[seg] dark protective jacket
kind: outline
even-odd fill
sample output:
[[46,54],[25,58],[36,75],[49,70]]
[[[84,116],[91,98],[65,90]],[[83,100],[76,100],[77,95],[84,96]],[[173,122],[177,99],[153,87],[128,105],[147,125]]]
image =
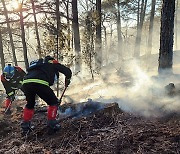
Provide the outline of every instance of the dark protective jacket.
[[1,81],[6,91],[6,93],[9,97],[10,96],[14,95],[14,91],[17,89],[20,89],[22,84],[23,79],[26,74],[20,67],[16,66],[14,66],[15,70],[15,73],[13,77],[8,81],[6,80],[4,74],[1,75]]
[[31,68],[27,69],[28,72],[24,79],[23,84],[35,82],[34,83],[44,84],[42,85],[52,86],[54,83],[56,77],[59,78],[59,72],[64,74],[66,78],[67,79],[71,79],[72,74],[71,70],[67,67],[61,64],[56,60],[49,60],[49,61],[42,64],[32,69]]

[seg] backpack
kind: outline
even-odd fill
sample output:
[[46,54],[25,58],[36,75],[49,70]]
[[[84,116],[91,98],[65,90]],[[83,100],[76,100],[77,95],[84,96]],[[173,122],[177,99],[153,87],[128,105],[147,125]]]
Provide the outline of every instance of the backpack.
[[50,63],[49,60],[54,60],[54,58],[49,56],[46,56],[44,59],[42,58],[31,61],[29,66],[28,71],[35,69],[37,69],[44,65],[45,64]]
[[42,59],[37,59],[30,62],[29,66],[28,71],[31,70],[36,69],[43,65],[44,63],[44,59],[40,58]]

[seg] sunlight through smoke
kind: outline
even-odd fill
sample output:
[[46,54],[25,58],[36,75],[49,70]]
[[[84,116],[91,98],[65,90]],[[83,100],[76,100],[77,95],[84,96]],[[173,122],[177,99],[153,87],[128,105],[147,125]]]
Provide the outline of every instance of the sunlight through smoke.
[[151,85],[151,81],[148,75],[140,69],[140,67],[136,65],[134,65],[132,74],[134,74],[135,83],[134,85],[130,90],[130,91],[135,92],[136,92],[143,89],[144,91],[144,88]]

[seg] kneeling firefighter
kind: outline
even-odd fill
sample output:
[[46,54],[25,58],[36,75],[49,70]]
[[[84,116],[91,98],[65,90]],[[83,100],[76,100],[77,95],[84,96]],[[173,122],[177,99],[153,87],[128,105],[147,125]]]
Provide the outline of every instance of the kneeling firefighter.
[[23,111],[23,120],[21,124],[21,127],[23,132],[21,133],[25,134],[29,133],[31,130],[31,120],[34,114],[35,98],[36,94],[48,104],[47,117],[48,122],[47,124],[49,133],[53,133],[59,130],[60,126],[57,122],[56,120],[56,116],[59,103],[59,101],[52,89],[50,88],[54,83],[55,79],[59,78],[59,72],[65,75],[65,87],[67,87],[70,83],[70,81],[72,74],[71,70],[67,67],[61,64],[51,56],[47,56],[44,58],[42,58],[31,62],[29,67],[27,70],[27,74],[24,79],[23,83],[23,87],[26,98],[27,103]]
[[22,83],[23,79],[26,74],[24,70],[18,66],[13,66],[10,64],[8,64],[8,65],[4,67],[3,72],[1,76],[1,81],[5,89],[7,96],[5,102],[5,112],[6,114],[10,114],[11,112],[11,105],[15,98],[16,91],[19,89],[21,89],[21,91],[23,91],[22,87]]

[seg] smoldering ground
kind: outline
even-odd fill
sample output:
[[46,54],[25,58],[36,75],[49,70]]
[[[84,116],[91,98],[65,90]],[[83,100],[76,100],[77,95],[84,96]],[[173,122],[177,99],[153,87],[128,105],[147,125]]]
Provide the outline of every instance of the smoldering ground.
[[[86,101],[90,98],[96,102],[108,103],[117,102],[122,110],[145,116],[152,117],[158,117],[168,113],[175,112],[179,112],[180,107],[179,100],[179,96],[177,95],[172,97],[168,96],[165,90],[165,86],[171,82],[178,84],[179,80],[179,76],[171,75],[158,76],[157,74],[148,72],[148,70],[141,67],[139,63],[135,60],[131,60],[125,65],[126,69],[122,69],[119,65],[112,65],[107,68],[107,67],[103,70],[101,74],[102,74],[101,79],[97,78],[93,83],[91,80],[85,80],[81,78],[82,85],[76,85],[72,83],[72,87],[68,89],[67,95],[73,99],[77,103]],[[80,77],[72,79],[75,81],[80,79]]]

